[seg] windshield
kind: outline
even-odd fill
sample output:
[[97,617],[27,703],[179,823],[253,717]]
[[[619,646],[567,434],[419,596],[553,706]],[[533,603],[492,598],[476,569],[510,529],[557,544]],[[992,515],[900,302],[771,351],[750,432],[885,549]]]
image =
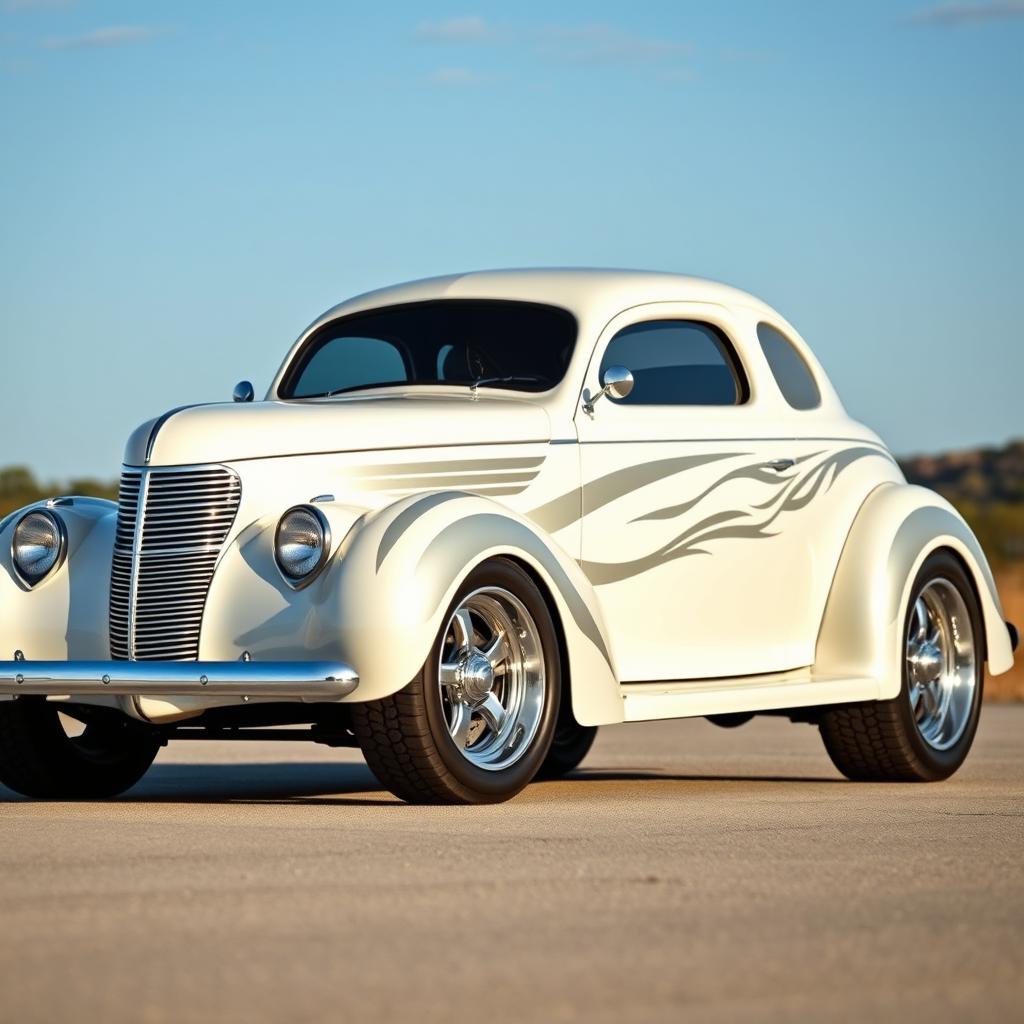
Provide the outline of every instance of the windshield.
[[314,398],[378,387],[420,385],[471,385],[537,392],[550,389],[563,379],[574,347],[577,328],[575,318],[563,309],[530,303],[492,300],[441,300],[394,306],[343,318],[319,328],[298,353],[279,391],[282,398]]

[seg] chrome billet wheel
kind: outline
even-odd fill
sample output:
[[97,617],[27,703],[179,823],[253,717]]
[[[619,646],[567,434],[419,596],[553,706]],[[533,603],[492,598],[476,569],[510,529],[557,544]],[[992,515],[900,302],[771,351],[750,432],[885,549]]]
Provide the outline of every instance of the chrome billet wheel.
[[546,597],[529,573],[519,563],[500,557],[487,560],[470,571],[439,618],[437,634],[421,670],[403,689],[388,697],[352,705],[352,726],[370,768],[385,786],[404,800],[419,803],[492,803],[512,798],[536,776],[548,756],[561,710],[561,656],[559,635]]
[[457,749],[471,764],[491,772],[504,769],[518,762],[536,735],[544,705],[547,681],[542,646],[537,626],[523,602],[509,591],[498,587],[484,587],[466,596],[451,616],[444,633],[438,669],[438,680],[449,733]]
[[963,733],[972,712],[977,675],[976,668],[977,655],[970,615],[960,591],[946,578],[935,578],[920,591],[909,619],[906,642],[907,674],[907,691],[915,724],[923,740],[935,750],[947,750],[957,742]]

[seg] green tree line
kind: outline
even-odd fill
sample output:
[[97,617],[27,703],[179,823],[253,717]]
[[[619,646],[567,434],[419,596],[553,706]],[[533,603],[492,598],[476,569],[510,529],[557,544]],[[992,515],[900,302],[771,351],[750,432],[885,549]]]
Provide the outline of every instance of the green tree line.
[[21,507],[42,500],[63,495],[73,495],[92,496],[116,500],[119,483],[88,478],[78,478],[62,483],[40,482],[30,468],[18,466],[0,469],[0,518]]

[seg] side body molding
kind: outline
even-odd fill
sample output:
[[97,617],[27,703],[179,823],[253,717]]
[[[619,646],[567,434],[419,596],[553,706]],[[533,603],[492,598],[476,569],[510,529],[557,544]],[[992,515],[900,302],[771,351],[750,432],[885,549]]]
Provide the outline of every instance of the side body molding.
[[336,605],[340,650],[360,672],[359,700],[378,698],[396,692],[420,671],[456,590],[472,568],[489,557],[501,555],[518,560],[531,571],[551,597],[565,640],[574,712],[582,725],[608,724],[623,721],[623,704],[607,633],[595,593],[577,564],[531,522],[487,498],[453,490],[406,498],[360,522],[346,538],[331,574],[336,577],[329,600]]
[[878,699],[893,699],[900,691],[904,655],[902,629],[914,577],[929,554],[940,548],[949,548],[962,559],[976,587],[982,612],[989,674],[999,675],[1013,666],[1013,653],[993,577],[978,541],[957,511],[939,495],[925,488],[886,482],[872,491],[862,506],[848,536],[836,571],[817,642],[814,674],[820,678],[866,677],[878,680]]

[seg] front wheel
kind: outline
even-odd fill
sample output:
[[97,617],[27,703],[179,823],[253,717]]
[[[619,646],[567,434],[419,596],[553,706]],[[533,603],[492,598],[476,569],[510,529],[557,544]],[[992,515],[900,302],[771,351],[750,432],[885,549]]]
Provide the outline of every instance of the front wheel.
[[352,725],[368,764],[381,783],[400,798],[413,803],[493,803],[509,799],[523,789],[538,772],[547,755],[558,718],[561,680],[557,634],[547,603],[531,577],[515,563],[501,558],[488,560],[473,570],[458,590],[422,670],[405,688],[390,697],[352,705]]
[[151,765],[160,747],[159,741],[143,727],[115,710],[66,707],[68,713],[80,718],[86,725],[79,735],[71,736],[63,725],[56,705],[38,697],[23,697],[16,700],[0,703],[0,782],[22,795],[45,799],[100,799],[118,795],[138,782]]
[[900,694],[892,700],[827,708],[822,711],[820,730],[827,750],[836,767],[850,779],[884,781],[937,781],[952,775],[966,759],[978,724],[983,686],[983,638],[981,614],[973,586],[959,560],[944,550],[928,557],[915,578],[904,622],[902,682]]

